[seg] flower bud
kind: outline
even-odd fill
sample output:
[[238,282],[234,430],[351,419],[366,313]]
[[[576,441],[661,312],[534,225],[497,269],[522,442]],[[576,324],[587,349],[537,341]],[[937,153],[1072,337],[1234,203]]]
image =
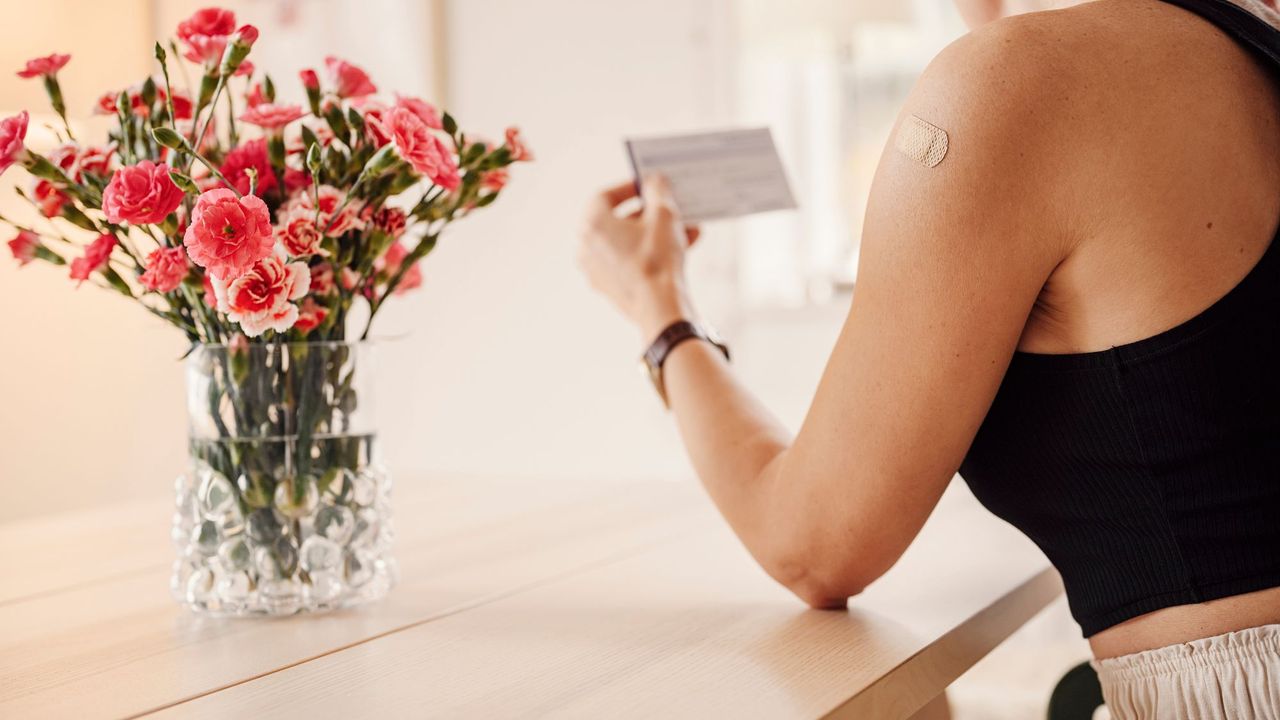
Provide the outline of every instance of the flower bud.
[[170,171],[169,174],[172,181],[177,187],[186,193],[199,196],[200,191],[195,182],[189,177],[181,173],[174,171]]
[[157,127],[152,130],[152,136],[159,145],[174,150],[187,150],[187,143],[185,139],[173,129],[161,126],[163,127]]
[[238,29],[235,35],[232,36],[232,42],[240,42],[250,47],[255,44],[259,36],[259,30],[254,26],[249,24],[245,24]]
[[315,71],[311,69],[305,69],[299,72],[299,76],[304,86],[307,96],[311,112],[317,116],[321,114],[320,105],[321,93],[319,81],[318,77]]
[[394,150],[394,145],[389,143],[372,156],[364,167],[361,174],[368,177],[375,177],[385,172],[393,166],[400,159]]
[[314,143],[309,146],[306,156],[306,164],[308,169],[313,176],[318,175],[322,164],[321,151],[319,144]]
[[235,73],[248,54],[253,45],[257,41],[259,34],[257,28],[251,25],[244,25],[230,38],[223,55],[219,71],[222,75],[229,76]]

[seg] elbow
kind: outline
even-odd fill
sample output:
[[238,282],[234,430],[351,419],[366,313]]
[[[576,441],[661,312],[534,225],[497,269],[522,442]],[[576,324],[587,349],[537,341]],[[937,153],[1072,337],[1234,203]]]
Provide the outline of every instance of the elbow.
[[811,608],[829,610],[846,608],[848,599],[861,593],[874,578],[867,577],[863,570],[844,559],[824,557],[821,553],[807,552],[781,558],[768,569],[770,575]]

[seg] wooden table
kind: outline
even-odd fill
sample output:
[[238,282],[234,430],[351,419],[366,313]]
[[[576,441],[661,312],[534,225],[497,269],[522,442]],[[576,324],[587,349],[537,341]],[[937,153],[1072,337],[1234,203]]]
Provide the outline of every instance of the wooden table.
[[396,507],[401,581],[387,600],[364,609],[283,619],[224,620],[196,617],[169,599],[169,498],[0,525],[0,718],[232,717],[275,718],[569,717],[906,718],[927,705],[957,677],[1059,594],[1059,580],[1040,554],[1016,532],[981,511],[963,489],[950,490],[917,542],[894,569],[842,612],[809,611],[756,568],[697,487],[690,483],[580,485],[436,478],[397,484]]

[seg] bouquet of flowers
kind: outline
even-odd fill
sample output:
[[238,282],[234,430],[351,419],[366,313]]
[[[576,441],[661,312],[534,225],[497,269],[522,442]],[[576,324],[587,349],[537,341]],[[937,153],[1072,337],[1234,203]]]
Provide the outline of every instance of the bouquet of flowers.
[[[348,328],[363,314],[362,340],[386,300],[422,284],[419,265],[449,224],[495,202],[508,180],[508,167],[532,156],[514,127],[499,145],[467,136],[450,115],[413,96],[378,101],[374,81],[359,67],[335,57],[325,58],[326,82],[313,69],[300,72],[307,105],[277,103],[274,82],[248,59],[259,33],[224,9],[199,10],[177,27],[177,41],[154,45],[157,72],[135,86],[101,96],[93,111],[116,119],[105,144],[86,143],[74,136],[57,76],[71,58],[59,53],[29,61],[18,75],[42,80],[62,124],[56,149],[44,156],[25,147],[28,113],[0,120],[0,173],[18,163],[34,177],[29,192],[17,191],[45,217],[38,228],[1,216],[18,234],[7,244],[18,262],[67,266],[75,283],[90,282],[125,296],[181,330],[192,344],[188,365],[191,472],[179,480],[174,533],[180,556],[174,574],[174,594],[192,608],[229,614],[282,613],[346,605],[382,595],[392,581],[387,475],[371,461],[373,433],[357,410],[369,403],[357,369],[365,345],[347,341]],[[193,76],[199,84],[175,86],[176,80]]]
[[[251,24],[237,28],[233,12],[210,7],[178,25],[178,44],[155,45],[159,75],[99,99],[94,112],[116,116],[118,123],[105,144],[78,143],[72,133],[57,75],[71,58],[59,53],[29,61],[19,76],[42,79],[56,113],[64,119],[65,141],[45,157],[23,147],[28,121],[26,112],[0,121],[0,171],[19,163],[35,177],[29,194],[18,191],[47,218],[60,218],[95,235],[87,244],[74,241],[52,224],[40,230],[0,217],[19,232],[7,245],[20,264],[38,261],[69,266],[72,280],[93,282],[125,295],[182,330],[193,343],[229,342],[239,334],[254,340],[342,340],[353,304],[362,299],[369,306],[363,336],[388,297],[421,285],[419,261],[430,252],[447,224],[495,201],[508,180],[508,165],[532,158],[516,129],[509,129],[501,146],[468,137],[450,115],[415,97],[397,96],[391,104],[375,99],[376,86],[361,68],[335,57],[326,58],[327,84],[312,69],[301,72],[308,106],[276,103],[273,79],[256,71],[248,57],[259,33]],[[195,62],[200,72],[199,88],[175,89],[170,62]]]

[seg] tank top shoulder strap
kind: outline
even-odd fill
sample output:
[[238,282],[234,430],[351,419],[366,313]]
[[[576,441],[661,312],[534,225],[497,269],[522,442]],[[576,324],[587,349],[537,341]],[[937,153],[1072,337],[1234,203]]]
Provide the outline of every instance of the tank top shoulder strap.
[[[1273,10],[1261,4],[1260,0],[1162,0],[1169,4],[1183,8],[1200,16],[1216,25],[1236,39],[1269,61],[1271,65],[1280,71],[1280,11]],[[1256,6],[1256,10],[1251,10],[1248,6]]]

